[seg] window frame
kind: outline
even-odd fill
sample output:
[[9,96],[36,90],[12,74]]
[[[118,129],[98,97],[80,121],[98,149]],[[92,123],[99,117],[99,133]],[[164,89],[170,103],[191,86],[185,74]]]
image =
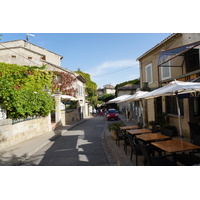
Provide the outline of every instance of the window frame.
[[[151,63],[147,65],[146,64],[145,68],[146,82],[151,83],[153,82],[153,78],[152,67],[152,63]],[[147,72],[147,68],[149,68],[150,66],[151,72],[150,73],[151,81],[148,81]]]
[[[167,63],[165,63],[161,66],[161,79],[164,80],[171,78],[171,64],[169,60]],[[169,70],[169,76],[167,77],[163,77],[164,74],[163,71],[164,68],[168,68]],[[168,67],[164,66],[166,67],[162,67],[164,65],[165,65],[168,64]]]

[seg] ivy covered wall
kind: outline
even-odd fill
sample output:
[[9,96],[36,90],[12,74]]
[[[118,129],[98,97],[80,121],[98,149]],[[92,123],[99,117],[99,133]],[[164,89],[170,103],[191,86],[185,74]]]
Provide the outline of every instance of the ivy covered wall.
[[34,66],[30,67],[31,66],[21,66],[14,64],[0,63],[0,104],[2,104],[6,107],[8,118],[15,118],[26,117],[35,115],[40,116],[47,116],[50,112],[54,110],[55,104],[54,100],[50,96],[45,90],[47,88],[52,88],[52,82],[53,76],[52,72],[44,70],[45,66],[42,67],[42,68]]

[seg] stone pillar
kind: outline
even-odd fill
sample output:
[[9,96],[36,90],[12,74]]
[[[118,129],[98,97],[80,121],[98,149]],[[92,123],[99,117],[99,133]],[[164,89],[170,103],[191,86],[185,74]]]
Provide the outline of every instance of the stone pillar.
[[57,123],[61,121],[61,108],[60,110],[61,102],[61,93],[59,92],[55,92],[55,105],[56,103],[55,108],[55,122]]

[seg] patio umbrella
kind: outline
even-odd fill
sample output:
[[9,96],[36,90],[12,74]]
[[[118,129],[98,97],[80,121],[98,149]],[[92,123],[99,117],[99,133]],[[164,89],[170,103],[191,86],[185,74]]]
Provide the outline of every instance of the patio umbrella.
[[137,91],[136,93],[128,97],[127,97],[124,99],[116,103],[126,102],[135,101],[136,100],[140,100],[143,96],[144,95],[148,94],[150,92],[144,91]]
[[122,95],[118,97],[108,101],[106,104],[117,103],[122,100],[126,98],[132,96],[130,95],[124,94],[126,95]]
[[[75,97],[68,95],[61,95],[61,98],[64,99],[74,101],[79,99],[77,99]],[[53,97],[56,95],[54,94],[50,95]]]
[[176,80],[169,83],[169,84],[155,90],[144,95],[142,98],[146,99],[153,98],[161,96],[169,96],[176,95],[176,99],[178,114],[179,127],[180,131],[180,135],[182,138],[182,130],[180,118],[180,107],[178,101],[178,94],[192,93],[193,92],[200,91],[200,83],[198,82],[190,82],[176,81]]

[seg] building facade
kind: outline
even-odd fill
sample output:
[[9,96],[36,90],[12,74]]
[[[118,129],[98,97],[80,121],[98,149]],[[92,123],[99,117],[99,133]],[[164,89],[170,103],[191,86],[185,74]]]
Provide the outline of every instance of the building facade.
[[100,96],[104,94],[115,94],[115,87],[113,85],[109,84],[105,85],[103,86],[105,87],[97,89],[98,96]]
[[73,88],[77,89],[77,91],[76,98],[77,98],[79,102],[80,116],[82,117],[86,117],[88,112],[84,109],[87,109],[85,103],[85,91],[84,93],[86,80],[80,75],[73,72],[65,68],[61,67],[61,61],[63,57],[62,56],[43,48],[28,42],[25,40],[14,40],[16,41],[1,42],[0,45],[0,62],[3,62],[11,64],[23,65],[36,66],[41,67],[46,64],[46,69],[49,71],[57,71],[61,72],[70,73],[75,79],[75,81],[72,86]]
[[[140,66],[140,88],[149,88],[149,90],[153,90],[165,85],[171,81],[175,80],[184,81],[199,81],[200,71],[200,65],[199,61],[200,53],[199,51],[200,47],[200,33],[176,33],[171,35],[148,51],[142,55],[138,59]],[[144,115],[145,123],[147,124],[151,121],[155,121],[156,117],[157,116],[162,113],[167,113],[170,121],[170,125],[175,126],[178,130],[178,125],[177,110],[175,101],[175,97],[159,97],[149,100],[145,100]],[[183,135],[189,136],[189,127],[188,122],[195,122],[199,121],[200,117],[200,102],[198,97],[194,98],[180,98],[179,103],[181,107],[181,122],[183,131]]]

